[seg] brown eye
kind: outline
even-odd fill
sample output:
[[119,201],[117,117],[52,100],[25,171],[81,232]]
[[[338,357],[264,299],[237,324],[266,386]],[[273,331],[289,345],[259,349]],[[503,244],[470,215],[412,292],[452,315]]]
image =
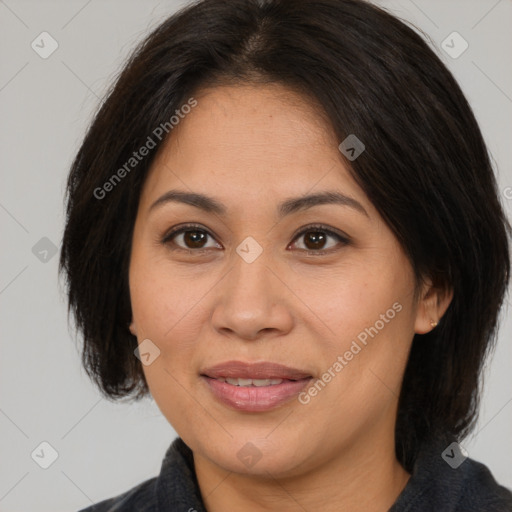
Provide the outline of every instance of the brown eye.
[[317,231],[311,231],[306,233],[304,237],[305,244],[308,249],[315,250],[323,249],[325,244],[328,237],[324,233]]
[[[350,241],[348,237],[334,232],[321,226],[310,226],[310,227],[298,234],[294,240],[298,240],[303,239],[303,247],[297,247],[301,250],[314,252],[316,251],[320,252],[332,249],[341,243],[342,246],[347,245]],[[329,244],[329,239],[333,239],[336,241]],[[298,243],[294,243],[295,249]]]
[[175,245],[179,249],[191,251],[195,250],[199,251],[205,249],[220,247],[218,244],[209,247],[206,245],[209,237],[213,239],[209,232],[198,226],[190,225],[192,226],[182,226],[181,228],[175,229],[166,235],[162,241],[162,243]]
[[183,231],[183,241],[187,247],[192,248],[202,248],[208,236],[205,232],[201,231]]
[[[174,229],[165,236],[161,242],[165,245],[173,245],[172,250],[183,250],[190,253],[195,252],[201,253],[209,249],[218,248],[222,249],[221,245],[215,242],[214,237],[206,230],[200,226],[192,225],[186,225]],[[305,252],[320,255],[333,249],[338,245],[344,246],[350,243],[350,239],[346,236],[334,232],[322,226],[309,226],[297,235],[293,240],[298,240],[303,239],[302,245],[295,242],[290,246]],[[213,245],[208,246],[208,238],[212,239]]]

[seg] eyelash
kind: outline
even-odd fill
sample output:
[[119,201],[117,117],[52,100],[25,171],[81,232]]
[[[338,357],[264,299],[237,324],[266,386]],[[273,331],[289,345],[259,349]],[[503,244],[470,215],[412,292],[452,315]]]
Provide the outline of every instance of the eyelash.
[[[335,238],[344,245],[348,245],[351,241],[349,237],[335,232],[326,226],[319,224],[313,224],[306,227],[294,235],[292,242],[304,235],[310,232],[319,232]],[[200,231],[205,233],[212,238],[215,238],[208,230],[197,224],[186,224],[173,229],[165,234],[161,241],[162,244],[167,246],[171,243],[171,239],[180,234],[185,233],[188,231]],[[176,246],[171,250],[175,250],[193,255],[199,255],[208,252],[212,248],[202,249],[186,249],[173,243]],[[309,256],[321,256],[330,254],[336,250],[331,249],[327,250],[314,250],[298,249],[302,252],[305,253]]]

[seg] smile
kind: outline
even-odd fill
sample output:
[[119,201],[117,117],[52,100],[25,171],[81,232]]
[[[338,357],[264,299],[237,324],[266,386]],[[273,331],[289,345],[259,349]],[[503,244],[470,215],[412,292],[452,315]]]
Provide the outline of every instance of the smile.
[[307,372],[274,363],[247,363],[239,361],[229,361],[201,371],[201,378],[206,384],[214,399],[225,406],[239,411],[252,412],[262,412],[274,409],[283,405],[298,395],[312,378]]

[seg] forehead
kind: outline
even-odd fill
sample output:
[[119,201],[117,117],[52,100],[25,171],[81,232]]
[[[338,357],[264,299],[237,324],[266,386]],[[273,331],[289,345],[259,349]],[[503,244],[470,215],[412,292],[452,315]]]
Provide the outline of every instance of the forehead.
[[283,86],[272,84],[266,85],[223,86],[200,91],[194,97],[198,103],[173,129],[152,165],[144,187],[143,200],[152,198],[177,185],[192,190],[207,190],[217,197],[254,197],[256,201],[266,201],[275,195],[294,196],[328,188],[356,196],[364,202],[365,196],[348,171],[339,152],[337,138],[317,103]]

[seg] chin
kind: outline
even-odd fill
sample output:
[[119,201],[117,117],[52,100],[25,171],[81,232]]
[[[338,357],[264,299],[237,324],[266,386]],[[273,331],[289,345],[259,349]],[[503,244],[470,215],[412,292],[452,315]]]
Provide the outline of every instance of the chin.
[[281,436],[274,435],[272,440],[266,437],[270,431],[266,430],[264,433],[258,432],[253,435],[243,434],[234,434],[232,439],[223,434],[221,440],[213,436],[207,439],[194,442],[194,446],[200,453],[222,469],[239,474],[266,477],[290,477],[299,473],[298,467],[304,470],[303,465],[308,456],[304,448],[304,443],[294,439],[293,436],[287,436],[288,432],[283,431]]

